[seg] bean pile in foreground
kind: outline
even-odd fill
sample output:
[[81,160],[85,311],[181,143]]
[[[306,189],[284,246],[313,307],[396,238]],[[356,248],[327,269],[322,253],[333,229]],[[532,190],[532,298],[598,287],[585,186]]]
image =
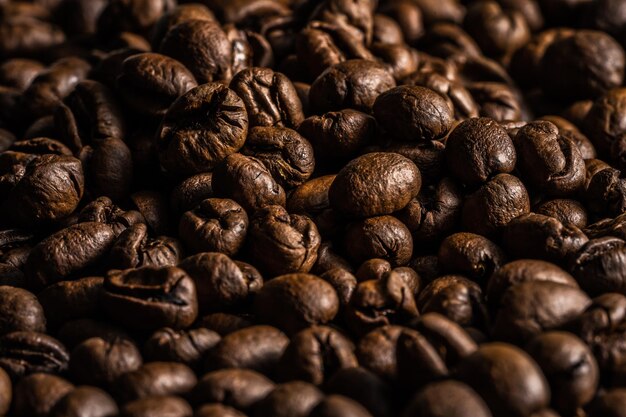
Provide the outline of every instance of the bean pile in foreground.
[[0,417],[42,417],[626,417],[626,174],[626,90],[625,86],[626,0],[198,0],[0,0]]

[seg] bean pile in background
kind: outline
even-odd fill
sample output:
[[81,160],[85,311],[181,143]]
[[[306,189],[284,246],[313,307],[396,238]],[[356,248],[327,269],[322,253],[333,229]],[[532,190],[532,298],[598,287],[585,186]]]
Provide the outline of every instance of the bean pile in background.
[[626,0],[202,0],[201,4],[172,0],[0,0],[0,416],[32,417],[626,417],[626,177],[626,91],[625,87]]

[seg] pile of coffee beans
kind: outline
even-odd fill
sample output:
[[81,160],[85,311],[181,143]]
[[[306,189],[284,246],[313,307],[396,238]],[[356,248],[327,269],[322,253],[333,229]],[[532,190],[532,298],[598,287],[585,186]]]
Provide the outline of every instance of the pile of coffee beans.
[[0,416],[21,417],[626,417],[626,0],[153,0],[0,0]]

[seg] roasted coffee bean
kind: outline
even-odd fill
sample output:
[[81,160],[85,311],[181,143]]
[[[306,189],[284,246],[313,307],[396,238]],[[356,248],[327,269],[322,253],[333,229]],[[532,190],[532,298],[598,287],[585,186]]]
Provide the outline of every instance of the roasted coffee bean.
[[348,256],[354,263],[359,263],[371,258],[381,258],[387,260],[394,266],[406,265],[412,256],[413,250],[413,243],[410,231],[403,222],[392,216],[378,216],[355,222],[349,225],[346,231],[344,242]]
[[475,326],[480,328],[487,319],[487,313],[485,304],[480,286],[474,282],[460,275],[446,275],[436,279],[426,286],[420,293],[416,303],[417,309],[422,313],[436,312],[463,326]]
[[396,86],[396,82],[391,74],[383,65],[373,61],[358,59],[353,59],[331,66],[319,76],[311,86],[309,97],[311,107],[319,114],[331,111],[336,111],[345,108],[351,108],[368,113],[371,112],[378,95]]
[[179,397],[173,396],[158,396],[144,398],[125,404],[120,410],[119,417],[145,417],[157,415],[165,415],[173,417],[190,417],[193,413],[191,406],[186,401]]
[[183,396],[189,392],[197,384],[197,378],[191,369],[183,364],[171,362],[151,362],[145,364],[136,370],[125,373],[118,378],[115,383],[118,396],[124,403],[137,400],[144,398],[173,395],[179,395]]
[[585,175],[584,162],[581,154],[575,143],[559,133],[559,129],[553,124],[549,122],[530,122],[520,129],[515,138],[515,143],[519,161],[518,167],[524,177],[528,179],[529,183],[538,189],[551,195],[562,196],[570,195],[578,191],[582,187]]
[[0,66],[0,84],[22,90],[26,89],[37,75],[44,70],[45,67],[39,62],[34,60],[21,58],[15,58],[4,61]]
[[165,328],[155,331],[145,343],[143,351],[147,360],[151,361],[178,362],[183,363],[193,368],[199,367],[202,356],[220,342],[220,335],[213,331],[205,328],[177,331],[170,328]]
[[292,188],[303,183],[310,177],[314,170],[315,164],[313,149],[310,143],[297,132],[288,128],[274,127],[255,127],[250,130],[244,147],[240,152],[245,155],[253,156],[264,164],[277,182],[285,188]]
[[402,274],[394,270],[379,279],[360,282],[354,290],[345,314],[347,323],[356,334],[363,334],[377,327],[392,324],[402,324],[419,315],[414,296],[415,291],[404,278]]
[[479,283],[484,284],[492,275],[496,271],[505,263],[506,255],[504,251],[497,245],[485,237],[471,233],[455,233],[444,239],[439,248],[438,258],[443,270],[448,273],[456,273],[465,275]]
[[390,417],[393,413],[395,406],[391,385],[375,374],[362,367],[343,368],[336,372],[327,384],[328,391],[334,394],[338,394],[353,399],[362,405],[373,415],[384,417]]
[[192,176],[186,179],[176,186],[172,191],[170,201],[170,205],[174,214],[180,214],[193,209],[204,200],[213,197],[212,180],[212,173],[200,173]]
[[231,67],[232,57],[231,44],[223,30],[217,22],[210,20],[189,19],[170,28],[165,35],[160,45],[159,52],[178,60],[191,71],[200,84],[220,80],[229,80],[232,75]]
[[304,119],[301,102],[291,81],[283,74],[275,72],[268,68],[253,67],[238,72],[231,81],[229,86],[242,98],[248,113],[250,127],[260,126],[273,127],[285,127],[293,129],[297,128]]
[[244,209],[233,200],[225,199],[211,198],[203,201],[193,209],[182,215],[179,225],[179,233],[186,246],[196,252],[219,252],[231,256],[235,255],[244,243],[248,227],[248,217]]
[[29,331],[15,331],[17,332],[8,333],[0,337],[0,365],[15,381],[25,375],[41,372],[48,373],[61,373],[67,370],[70,356],[65,347],[62,343],[52,337],[45,334]]
[[538,214],[528,213],[511,220],[503,229],[503,241],[508,252],[512,257],[521,258],[542,259],[558,263],[565,263],[573,256],[587,243],[588,238],[580,229],[570,224],[563,224],[554,218]]
[[287,381],[301,380],[320,386],[340,370],[355,367],[358,363],[354,351],[355,347],[349,339],[337,330],[323,326],[311,326],[293,336],[282,357],[278,366],[278,374],[281,379]]
[[571,225],[581,229],[586,228],[588,220],[587,212],[580,202],[576,200],[564,199],[556,199],[552,200],[546,201],[537,207],[535,211],[540,214],[552,217],[559,221],[564,225]]
[[194,281],[184,270],[174,267],[164,267],[160,268],[146,267],[140,269],[119,271],[113,270],[106,276],[101,293],[103,308],[110,318],[125,326],[136,329],[164,327],[185,328],[195,321],[198,313],[198,303]]
[[99,261],[105,256],[113,242],[115,236],[112,228],[102,223],[86,222],[74,225],[60,231],[48,237],[35,246],[29,255],[26,267],[26,273],[30,286],[39,289],[56,282],[64,280]]
[[16,416],[25,416],[43,417],[49,415],[56,404],[64,397],[74,390],[74,386],[66,380],[57,376],[44,373],[35,373],[21,379],[19,383],[15,386],[13,401],[13,409]]
[[164,13],[155,24],[152,31],[152,43],[154,47],[153,49],[158,49],[158,47],[163,38],[170,29],[180,23],[190,20],[204,20],[215,21],[216,19],[212,11],[207,7],[201,4],[195,3],[178,5]]
[[481,397],[469,386],[461,382],[450,380],[437,382],[429,384],[415,394],[411,400],[403,415],[405,417],[421,416],[426,417],[444,416],[451,417],[460,417],[469,414],[478,417],[491,417],[492,415],[489,409]]
[[236,153],[226,157],[215,168],[212,178],[212,187],[216,197],[231,198],[241,205],[247,212],[252,213],[257,210],[274,204],[284,206],[286,202],[286,196],[284,190],[261,161],[256,158]]
[[376,119],[391,135],[399,140],[421,142],[440,139],[447,134],[452,125],[453,117],[453,109],[443,96],[427,88],[415,86],[399,86],[382,93],[377,97],[373,108]]
[[2,335],[16,331],[30,331],[43,333],[46,329],[46,317],[44,314],[44,309],[37,299],[35,295],[23,289],[9,286],[0,286],[0,304],[2,307],[2,317],[0,320],[0,333]]
[[[625,58],[623,49],[611,36],[601,32],[586,30],[579,30],[569,36],[556,40],[549,45],[541,60],[541,75],[540,80],[543,90],[548,94],[558,99],[593,99],[608,90],[621,85],[624,77]],[[571,60],[575,57],[575,62]]]
[[610,237],[605,237],[597,239],[592,239],[584,246],[579,250],[574,259],[572,265],[572,273],[583,289],[592,295],[598,295],[609,292],[625,293],[624,283],[623,264],[626,260],[626,249],[625,242],[621,239]]
[[178,266],[186,271],[194,280],[198,295],[200,311],[211,311],[245,305],[252,295],[258,292],[263,285],[263,279],[256,269],[250,265],[242,262],[232,260],[226,255],[219,253],[201,253],[185,259]]
[[242,413],[231,407],[217,403],[215,404],[206,404],[199,407],[196,411],[194,415],[197,417],[246,417],[246,415]]
[[547,382],[538,365],[522,350],[510,345],[502,343],[488,343],[480,346],[476,352],[463,360],[460,365],[458,371],[459,378],[478,392],[494,415],[526,416],[547,406],[550,399],[550,390]]
[[226,368],[235,368],[250,369],[271,376],[274,371],[290,339],[279,330],[273,327],[260,325],[245,328],[226,335],[214,346],[206,357],[205,364],[209,370],[214,370]]
[[413,162],[400,154],[375,152],[366,154],[351,161],[338,173],[329,190],[329,199],[332,207],[337,210],[348,215],[358,217],[367,217],[390,214],[405,207],[414,196],[418,195],[421,185],[421,178],[420,171]]
[[87,386],[79,386],[60,399],[54,406],[51,411],[49,416],[59,417],[71,415],[77,416],[94,417],[105,417],[118,414],[118,408],[114,400],[105,392],[99,388]]
[[254,417],[307,417],[309,413],[323,398],[322,392],[312,385],[301,381],[295,381],[282,384],[276,386],[272,392],[255,406]]
[[[99,277],[88,277],[73,281],[61,281],[47,287],[38,294],[38,298],[41,305],[50,325],[55,328],[70,320],[97,316],[99,312],[98,307],[99,297],[103,282],[103,278]],[[45,323],[45,320],[40,320],[41,324]]]
[[517,343],[524,343],[534,336],[545,331],[557,329],[573,321],[584,312],[591,302],[587,294],[575,287],[549,281],[527,281],[511,287],[504,293],[500,301],[498,310],[494,320],[493,336],[497,339]]
[[83,341],[72,350],[69,366],[69,372],[75,382],[82,384],[100,386],[104,388],[112,387],[115,381],[122,375],[139,369],[143,362],[141,355],[135,343],[126,338],[114,337],[105,339],[100,337],[93,337]]
[[197,86],[197,82],[189,70],[178,61],[163,55],[152,53],[145,53],[132,56],[123,61],[121,74],[117,78],[118,88],[127,105],[140,113],[152,116],[163,116],[168,108],[176,99]]
[[137,30],[139,32],[145,32],[157,21],[162,14],[174,8],[175,2],[171,0],[159,0],[155,2],[148,2],[141,0],[126,1],[116,0],[109,3],[103,11],[98,20],[98,31],[103,34],[106,33],[115,33],[125,31]]
[[209,83],[195,87],[177,99],[169,108],[165,114],[158,133],[159,155],[162,166],[173,175],[189,175],[203,172],[212,169],[227,156],[237,151],[243,146],[248,130],[248,118],[244,104],[234,91],[219,83]]
[[289,333],[293,333],[312,324],[324,324],[332,320],[338,312],[339,300],[336,292],[330,284],[314,275],[300,273],[283,275],[266,282],[254,299],[254,310],[261,321],[273,325]]
[[459,124],[450,134],[446,143],[446,157],[449,169],[459,181],[471,186],[480,185],[499,173],[512,173],[517,160],[516,151],[512,141],[503,128],[493,120],[486,118],[476,118],[467,120]]
[[309,415],[311,417],[336,417],[340,416],[347,417],[372,417],[372,415],[361,405],[357,402],[341,395],[329,395],[324,398],[312,411]]
[[576,281],[567,271],[552,263],[544,261],[532,259],[522,259],[507,263],[499,268],[492,274],[487,283],[486,292],[486,297],[488,302],[493,305],[497,305],[500,301],[507,290],[516,285],[526,282],[548,281],[565,285],[575,288],[579,287]]
[[330,207],[329,198],[328,193],[331,185],[335,178],[335,175],[325,175],[305,182],[292,190],[287,201],[287,208],[289,212],[300,214],[319,214]]
[[295,214],[290,215],[284,207],[272,205],[258,210],[251,222],[248,239],[249,250],[252,258],[257,265],[271,276],[292,273],[308,273],[315,263],[319,247],[321,243],[321,237],[313,221],[308,216]]
[[466,198],[462,211],[462,224],[469,231],[488,237],[497,236],[499,231],[514,218],[529,212],[530,208],[529,196],[524,185],[517,177],[507,174],[499,174]]
[[270,393],[275,387],[274,383],[262,375],[251,370],[239,369],[225,369],[208,373],[201,378],[198,383],[192,391],[190,395],[191,402],[195,405],[210,403],[219,403],[245,412],[249,410],[256,404]]
[[550,384],[551,396],[551,403],[555,409],[564,414],[575,413],[578,407],[582,407],[593,399],[599,382],[599,372],[597,363],[589,347],[574,335],[566,332],[545,332],[532,339],[527,346],[526,350],[538,364]]
[[344,109],[339,111],[329,112],[319,116],[315,115],[307,118],[299,125],[298,132],[310,141],[315,151],[315,159],[332,161],[345,159],[353,156],[366,145],[373,141],[376,130],[376,121],[372,116],[356,110]]
[[154,238],[148,237],[148,227],[143,223],[139,223],[133,225],[120,234],[111,248],[109,253],[110,267],[119,269],[149,267],[156,267],[173,266],[177,265],[182,257],[183,250],[179,241],[173,238],[165,236],[161,236]]
[[[31,227],[62,219],[70,214],[76,209],[84,191],[84,180],[83,169],[79,160],[70,156],[60,156],[51,154],[38,157],[25,166],[25,170],[9,192],[0,206],[0,210],[16,225],[27,227]],[[19,211],[14,209],[20,207]]]

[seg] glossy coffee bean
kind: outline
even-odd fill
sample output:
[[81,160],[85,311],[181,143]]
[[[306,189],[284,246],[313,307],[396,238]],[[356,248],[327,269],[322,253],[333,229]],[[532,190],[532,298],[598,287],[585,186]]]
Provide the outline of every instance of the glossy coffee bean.
[[460,417],[469,413],[474,416],[481,417],[489,417],[492,415],[489,409],[481,397],[469,386],[463,383],[451,380],[429,384],[415,394],[403,415],[405,417],[421,416],[426,417],[444,416],[451,417]]
[[173,362],[151,362],[145,364],[138,369],[121,375],[115,382],[115,389],[120,399],[125,403],[138,400],[143,398],[174,395],[179,395],[183,396],[189,392],[197,384],[197,378],[191,369],[185,365]]
[[57,402],[50,412],[50,416],[58,417],[72,415],[90,417],[104,417],[114,415],[118,412],[118,406],[110,395],[98,388],[87,386],[79,386],[71,391]]
[[[329,191],[329,198],[332,207],[348,215],[362,217],[389,214],[402,208],[419,192],[421,185],[421,178],[419,169],[408,159],[398,154],[392,153],[381,153],[375,152],[354,159],[341,170],[333,182]],[[393,166],[393,170],[387,169]]]
[[238,151],[243,146],[248,130],[248,118],[243,102],[235,92],[218,83],[209,83],[193,88],[176,100],[169,108],[165,114],[158,134],[159,154],[161,165],[172,175],[179,176],[200,173],[213,168],[228,155]]
[[56,404],[64,397],[73,391],[74,387],[71,383],[60,377],[44,373],[36,373],[25,377],[16,385],[14,393],[13,408],[16,416],[39,416],[41,417],[49,415]]
[[111,319],[131,328],[157,328],[165,326],[176,328],[184,328],[190,325],[196,319],[198,312],[198,304],[195,285],[193,280],[184,270],[174,267],[165,267],[161,268],[144,268],[135,270],[113,271],[106,276],[102,289],[101,298],[104,309]]
[[256,417],[304,417],[308,416],[310,411],[323,399],[323,394],[314,385],[299,381],[295,381],[277,385],[271,393],[256,405],[254,415]]
[[266,283],[256,296],[254,302],[254,310],[261,321],[275,326],[289,333],[293,333],[312,324],[324,324],[332,320],[338,312],[339,300],[334,288],[327,282],[313,275],[307,274],[288,274],[274,278]]
[[200,328],[188,330],[181,330],[177,331],[170,328],[163,328],[154,332],[146,342],[144,346],[143,351],[145,358],[150,361],[177,362],[183,363],[193,368],[198,367],[203,356],[219,342],[221,338],[219,334],[206,328]]
[[44,314],[44,309],[37,299],[35,295],[23,289],[7,286],[0,286],[0,304],[3,310],[2,319],[0,319],[0,334],[6,334],[15,331],[30,331],[44,333],[46,328],[46,317]]

